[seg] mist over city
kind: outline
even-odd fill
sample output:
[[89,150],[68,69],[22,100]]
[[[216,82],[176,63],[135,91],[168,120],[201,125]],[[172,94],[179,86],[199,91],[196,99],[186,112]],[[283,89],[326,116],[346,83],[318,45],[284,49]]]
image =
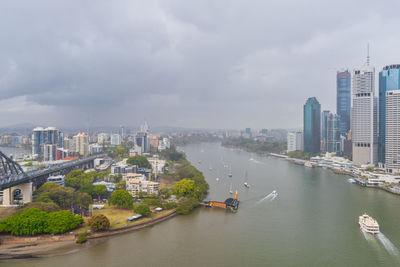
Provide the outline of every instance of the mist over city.
[[169,126],[193,128],[296,128],[301,126],[302,119],[298,111],[310,95],[317,96],[324,109],[333,110],[335,106],[335,72],[343,68],[352,69],[365,63],[368,42],[370,46],[371,64],[378,68],[399,62],[400,58],[397,52],[400,42],[397,32],[399,1],[388,1],[384,5],[376,1],[310,1],[125,1],[96,1],[95,5],[89,2],[61,1],[3,1],[0,5],[0,29],[2,36],[0,47],[0,124],[6,126],[24,123],[62,127],[78,126],[83,127],[128,125],[137,127],[146,119],[154,126]]

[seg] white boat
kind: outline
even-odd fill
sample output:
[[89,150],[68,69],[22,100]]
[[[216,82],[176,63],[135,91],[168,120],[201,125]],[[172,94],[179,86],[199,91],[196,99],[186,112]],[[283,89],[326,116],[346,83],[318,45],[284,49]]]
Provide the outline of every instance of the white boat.
[[275,190],[273,190],[271,194],[274,196],[277,196],[277,191]]
[[359,216],[359,223],[360,229],[366,232],[373,234],[377,234],[380,232],[379,227],[379,225],[375,219],[364,213],[362,216]]
[[250,188],[250,186],[248,182],[247,170],[245,173],[245,180],[244,185],[246,188]]
[[232,182],[230,185],[230,189],[229,193],[232,194],[233,194],[232,187]]
[[216,179],[217,183],[219,180],[218,176]]

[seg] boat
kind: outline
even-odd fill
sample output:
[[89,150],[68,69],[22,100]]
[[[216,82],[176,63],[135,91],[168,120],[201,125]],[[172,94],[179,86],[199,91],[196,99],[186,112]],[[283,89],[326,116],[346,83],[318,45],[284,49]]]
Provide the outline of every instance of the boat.
[[216,179],[217,183],[219,180],[218,176]]
[[228,177],[232,177],[232,174],[231,167],[230,167],[228,175]]
[[246,188],[250,188],[250,186],[248,182],[247,170],[245,173],[245,180],[244,185]]
[[355,180],[351,178],[350,178],[346,180],[348,181],[346,182],[352,183],[352,184],[356,183],[356,180]]
[[380,232],[378,223],[376,220],[365,213],[361,216],[359,216],[359,225],[361,230],[372,234],[377,234]]
[[277,194],[276,190],[273,190],[271,194],[273,195],[277,195]]
[[230,189],[229,193],[232,194],[233,194],[232,187],[232,182],[230,185]]

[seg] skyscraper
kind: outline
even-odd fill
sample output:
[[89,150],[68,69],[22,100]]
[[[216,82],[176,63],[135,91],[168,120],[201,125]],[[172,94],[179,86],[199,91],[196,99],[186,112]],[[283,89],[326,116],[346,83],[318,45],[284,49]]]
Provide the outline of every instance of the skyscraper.
[[321,118],[320,120],[321,112],[321,107],[318,101],[315,97],[310,97],[307,101],[304,106],[303,120],[304,126],[304,153],[316,154],[320,152],[321,140],[320,141],[321,135]]
[[325,152],[326,150],[326,142],[327,138],[326,133],[328,118],[330,114],[330,111],[326,110],[324,110],[321,115],[321,151]]
[[346,135],[350,128],[350,122],[351,100],[351,73],[347,70],[342,71],[337,71],[337,108],[336,112],[339,117],[339,125],[340,135]]
[[325,151],[328,152],[335,153],[340,152],[340,131],[339,126],[340,122],[339,117],[340,116],[330,113],[327,120],[326,133],[326,140]]
[[385,131],[386,135],[385,140],[385,162],[386,168],[389,172],[398,173],[400,172],[400,90],[388,90],[385,97],[386,101],[385,105],[386,107],[386,127]]
[[375,69],[371,66],[364,66],[353,70],[352,90],[353,100],[353,104],[351,116],[352,143],[353,159],[354,164],[358,165],[367,164],[376,164],[377,160],[377,101],[374,94],[374,81]]
[[379,125],[378,130],[379,128],[378,139],[378,161],[381,163],[385,163],[385,133],[387,116],[386,111],[386,92],[392,90],[400,90],[400,65],[389,65],[384,67],[382,71],[379,74]]

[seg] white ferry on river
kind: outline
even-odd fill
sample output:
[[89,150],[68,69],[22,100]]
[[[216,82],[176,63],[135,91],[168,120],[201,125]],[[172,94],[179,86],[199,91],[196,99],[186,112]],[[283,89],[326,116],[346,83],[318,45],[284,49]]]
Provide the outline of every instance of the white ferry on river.
[[363,216],[359,216],[359,223],[360,229],[366,232],[373,234],[377,234],[380,232],[379,227],[379,225],[375,219],[366,214],[361,215]]

